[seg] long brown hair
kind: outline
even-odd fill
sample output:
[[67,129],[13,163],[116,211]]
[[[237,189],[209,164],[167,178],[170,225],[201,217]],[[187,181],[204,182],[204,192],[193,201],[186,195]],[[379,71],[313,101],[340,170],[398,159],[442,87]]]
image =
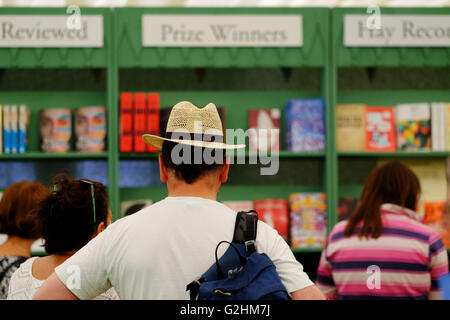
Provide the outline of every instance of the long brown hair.
[[367,180],[361,195],[360,202],[355,211],[349,219],[346,227],[344,233],[347,237],[353,235],[359,222],[363,222],[361,229],[359,233],[359,237],[367,237],[378,238],[381,234],[383,230],[380,208],[383,203],[389,203],[398,205],[411,210],[415,210],[421,190],[419,179],[407,166],[398,161],[391,161],[373,170]]

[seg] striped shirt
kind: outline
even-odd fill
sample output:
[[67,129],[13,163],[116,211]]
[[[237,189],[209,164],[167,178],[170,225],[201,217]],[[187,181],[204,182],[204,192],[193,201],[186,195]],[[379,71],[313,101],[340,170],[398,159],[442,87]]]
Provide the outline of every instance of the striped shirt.
[[440,299],[440,295],[437,281],[441,276],[448,273],[448,257],[446,249],[439,234],[429,227],[421,223],[417,214],[413,211],[391,204],[382,204],[381,211],[383,230],[381,235],[378,239],[368,238],[358,238],[362,222],[359,223],[353,235],[349,237],[344,237],[344,231],[348,221],[339,222],[333,229],[328,238],[327,244],[322,252],[317,275],[317,285],[328,299]]

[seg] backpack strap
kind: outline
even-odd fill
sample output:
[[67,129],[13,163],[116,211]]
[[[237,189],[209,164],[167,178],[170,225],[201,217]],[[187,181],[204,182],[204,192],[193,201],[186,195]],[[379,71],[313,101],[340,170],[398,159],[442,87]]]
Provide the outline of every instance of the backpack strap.
[[249,255],[256,251],[256,246],[255,242],[256,238],[258,217],[256,211],[252,210],[246,212],[242,211],[237,213],[234,234],[233,238],[233,242],[237,243],[244,244],[248,255]]

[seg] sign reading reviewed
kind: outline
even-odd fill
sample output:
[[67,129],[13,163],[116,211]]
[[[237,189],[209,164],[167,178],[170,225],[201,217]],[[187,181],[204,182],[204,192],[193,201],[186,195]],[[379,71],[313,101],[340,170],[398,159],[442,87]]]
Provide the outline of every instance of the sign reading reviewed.
[[70,23],[71,15],[0,15],[0,47],[103,47],[103,15],[81,15],[79,24]]
[[[344,46],[375,47],[450,47],[450,15],[381,15],[377,17],[370,15],[351,15],[344,15]],[[370,23],[379,18],[379,20],[377,24]]]
[[142,45],[154,47],[299,47],[303,45],[302,20],[302,15],[155,15],[142,15]]

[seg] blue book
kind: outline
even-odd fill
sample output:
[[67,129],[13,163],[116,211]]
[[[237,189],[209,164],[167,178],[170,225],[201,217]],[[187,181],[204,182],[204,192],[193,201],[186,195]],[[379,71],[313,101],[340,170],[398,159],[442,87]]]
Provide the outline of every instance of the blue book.
[[3,149],[5,154],[7,154],[11,153],[11,136],[10,132],[11,120],[10,122],[11,114],[11,109],[9,105],[5,105],[3,108]]
[[287,150],[295,152],[300,152],[304,151],[309,152],[316,152],[325,151],[326,146],[325,123],[325,103],[324,99],[317,98],[309,99],[301,99],[299,98],[290,100],[286,105],[285,111],[286,127],[286,144]]
[[18,109],[17,105],[11,105],[11,111],[10,109],[11,114],[10,121],[11,119],[10,126],[10,141],[11,153],[14,154],[18,153]]

